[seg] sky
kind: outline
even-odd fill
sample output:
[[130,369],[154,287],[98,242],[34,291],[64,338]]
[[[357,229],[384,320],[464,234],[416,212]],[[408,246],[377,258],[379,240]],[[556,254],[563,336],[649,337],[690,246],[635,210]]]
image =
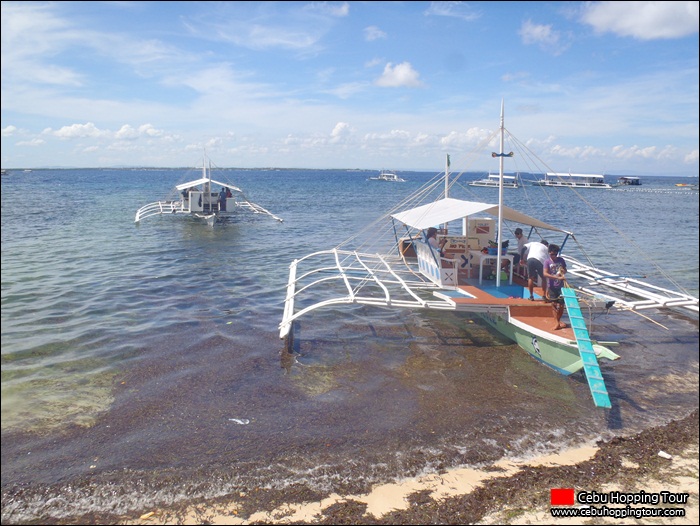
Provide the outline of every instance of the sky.
[[[58,2],[2,1],[1,152],[2,168],[97,167],[196,167],[204,151],[219,167],[348,169],[442,171],[448,153],[453,164],[499,127],[501,104],[505,109],[505,128],[555,171],[608,174],[698,176],[699,113],[698,2],[207,2]],[[487,155],[482,164],[468,167],[472,170],[498,169]]]

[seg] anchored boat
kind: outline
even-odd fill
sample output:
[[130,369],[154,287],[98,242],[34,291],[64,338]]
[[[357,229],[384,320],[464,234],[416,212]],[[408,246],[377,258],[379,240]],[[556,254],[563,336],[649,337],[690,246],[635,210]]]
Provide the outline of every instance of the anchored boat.
[[138,209],[135,216],[135,222],[138,223],[143,219],[157,215],[185,215],[204,220],[208,225],[213,225],[217,219],[232,216],[240,209],[246,210],[258,214],[265,214],[282,223],[283,220],[261,206],[248,200],[240,188],[231,183],[221,182],[212,178],[212,164],[205,154],[200,178],[176,185],[171,198],[150,203]]
[[[500,174],[491,174],[490,172],[486,178],[475,180],[469,183],[470,186],[481,187],[499,188],[500,182]],[[503,188],[512,188],[516,189],[519,188],[518,177],[517,175],[503,175]]]
[[635,176],[622,176],[618,178],[616,186],[639,186],[642,184],[640,178]]
[[555,187],[585,188],[592,189],[608,189],[613,188],[611,184],[605,182],[604,175],[598,174],[559,173],[549,172],[544,174],[544,179],[533,181],[532,184],[536,186]]
[[[583,369],[596,407],[612,407],[599,364],[600,359],[615,360],[619,356],[609,348],[614,342],[598,342],[592,336],[583,312],[595,307],[609,309],[614,305],[627,309],[682,308],[698,313],[698,299],[686,294],[648,284],[637,278],[620,276],[581,262],[565,253],[567,243],[577,243],[573,232],[503,205],[503,185],[499,186],[498,203],[470,201],[449,197],[456,178],[450,180],[448,155],[444,174],[431,181],[392,211],[357,235],[359,246],[350,246],[351,240],[335,248],[310,254],[291,262],[280,334],[291,350],[296,325],[301,317],[317,309],[347,304],[358,304],[389,308],[448,310],[476,313],[497,331],[515,342],[535,359],[567,376]],[[552,303],[548,302],[541,283],[533,283],[533,300],[513,254],[490,247],[494,238],[496,247],[504,247],[505,229],[518,227],[525,231],[530,241],[555,240],[566,263],[565,286],[561,291],[569,325],[562,329],[555,321]],[[501,159],[499,173],[503,174],[504,158],[512,157],[513,153],[504,153],[504,118],[501,106],[500,151],[490,154]],[[437,227],[440,249],[432,246],[426,232]],[[379,226],[385,222],[389,228],[382,230]]]
[[368,180],[374,181],[397,182],[406,182],[406,180],[402,178],[392,171],[386,170],[381,170],[377,176],[369,177]]

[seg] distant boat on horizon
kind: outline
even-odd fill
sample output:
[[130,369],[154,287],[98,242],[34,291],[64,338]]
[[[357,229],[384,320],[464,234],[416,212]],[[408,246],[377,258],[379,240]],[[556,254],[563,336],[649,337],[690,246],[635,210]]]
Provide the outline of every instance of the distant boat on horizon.
[[392,182],[406,182],[406,180],[400,177],[393,171],[381,170],[378,176],[373,177],[369,177],[368,180],[374,180]]
[[[482,187],[492,187],[499,188],[500,184],[500,174],[493,174],[489,173],[487,178],[476,180],[469,183],[469,186]],[[518,175],[503,175],[503,188],[519,188],[518,179]]]
[[559,187],[586,188],[595,188],[610,189],[613,185],[606,183],[602,174],[588,174],[566,173],[557,173],[549,172],[545,174],[544,179],[532,182],[532,184],[536,186]]
[[616,186],[627,186],[625,185],[637,186],[641,185],[641,181],[639,177],[633,176],[622,176],[618,178]]

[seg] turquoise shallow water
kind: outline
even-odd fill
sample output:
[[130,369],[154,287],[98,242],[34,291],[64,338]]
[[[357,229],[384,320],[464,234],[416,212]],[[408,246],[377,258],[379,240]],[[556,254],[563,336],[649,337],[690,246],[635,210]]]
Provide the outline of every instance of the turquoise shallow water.
[[[317,312],[302,320],[297,333],[297,358],[286,359],[278,333],[290,261],[311,252],[331,248],[390,208],[434,174],[402,172],[408,183],[392,184],[366,181],[375,172],[324,170],[230,170],[225,174],[253,200],[286,220],[282,224],[262,216],[245,215],[211,228],[184,218],[156,217],[134,225],[136,208],[167,195],[173,185],[188,179],[185,170],[37,170],[2,177],[2,451],[3,523],[52,518],[58,520],[84,513],[127,513],[142,509],[143,503],[167,505],[194,498],[207,498],[266,483],[280,487],[300,481],[322,490],[337,488],[352,478],[370,481],[407,474],[417,455],[424,469],[463,463],[475,465],[507,455],[528,455],[611,434],[625,434],[687,414],[698,405],[698,316],[649,314],[668,330],[631,313],[604,314],[593,320],[599,339],[619,341],[621,360],[602,366],[614,408],[610,411],[594,410],[583,377],[561,378],[486,328],[478,318],[443,312],[391,311],[360,306]],[[643,178],[643,187],[585,193],[585,202],[575,201],[563,190],[528,187],[506,192],[506,203],[554,224],[569,224],[592,258],[621,273],[645,275],[662,286],[670,285],[659,270],[698,296],[698,193],[676,188],[672,178]],[[496,200],[495,189],[461,187],[453,196]],[[363,472],[352,472],[361,457]]]

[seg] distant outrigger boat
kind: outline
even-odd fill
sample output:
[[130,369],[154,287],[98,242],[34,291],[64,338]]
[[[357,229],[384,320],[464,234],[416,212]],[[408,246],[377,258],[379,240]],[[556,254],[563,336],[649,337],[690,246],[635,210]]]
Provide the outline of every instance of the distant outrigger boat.
[[[487,178],[477,180],[469,182],[469,186],[499,188],[500,182],[500,174],[493,174],[489,173]],[[503,175],[503,188],[510,188],[515,189],[519,188],[518,179],[517,175]]]
[[[441,179],[434,179],[402,203],[414,203],[413,207],[386,214],[387,228],[384,232],[376,222],[369,226],[373,235],[359,233],[360,248],[348,246],[352,239],[332,249],[316,252],[291,262],[280,334],[290,351],[293,347],[294,327],[301,317],[317,309],[344,304],[359,304],[379,307],[448,310],[476,313],[497,331],[514,341],[534,358],[566,376],[583,369],[596,407],[612,407],[599,364],[598,359],[616,360],[619,356],[607,347],[616,342],[598,342],[592,339],[581,309],[589,297],[609,309],[614,304],[633,310],[661,308],[684,308],[698,313],[698,299],[687,294],[657,287],[633,278],[616,275],[562,254],[567,263],[566,286],[562,290],[569,326],[555,330],[551,303],[530,300],[526,282],[514,275],[512,256],[497,250],[491,255],[487,249],[490,239],[497,233],[497,246],[503,246],[502,234],[504,225],[529,227],[528,237],[547,231],[547,239],[562,235],[561,250],[569,239],[576,241],[572,233],[503,205],[503,193],[500,187],[498,204],[467,201],[449,197],[449,156],[444,174],[444,189],[434,201],[424,202],[443,187]],[[446,242],[444,255],[431,247],[425,234],[430,227],[439,227]],[[503,174],[503,158],[513,156],[504,152],[504,129],[502,105],[500,131],[501,139],[500,152],[491,155],[501,157],[499,174]],[[493,281],[483,279],[483,266],[491,261],[496,271]],[[501,277],[502,261],[510,261],[510,276]],[[446,232],[449,224],[461,224],[461,233]],[[536,300],[544,299],[543,289],[535,286]],[[373,245],[382,251],[372,252]]]
[[596,174],[559,173],[558,173],[546,172],[543,180],[531,181],[534,186],[557,187],[590,188],[610,189],[613,186],[605,182],[604,175]]
[[[175,187],[175,197],[151,203],[139,208],[135,216],[135,222],[139,223],[141,219],[157,215],[186,215],[205,220],[209,225],[213,225],[218,218],[229,217],[235,214],[238,209],[244,209],[252,212],[265,214],[281,222],[283,220],[259,205],[247,200],[242,190],[233,184],[222,182],[212,179],[211,174],[211,163],[205,154],[200,178],[180,184]],[[226,190],[230,190],[230,196],[226,197]]]
[[406,180],[398,176],[395,172],[386,170],[381,170],[378,176],[374,177],[369,177],[368,180],[373,180],[391,182],[406,182]]
[[617,186],[637,186],[641,185],[641,181],[639,177],[631,176],[622,176],[618,178]]

